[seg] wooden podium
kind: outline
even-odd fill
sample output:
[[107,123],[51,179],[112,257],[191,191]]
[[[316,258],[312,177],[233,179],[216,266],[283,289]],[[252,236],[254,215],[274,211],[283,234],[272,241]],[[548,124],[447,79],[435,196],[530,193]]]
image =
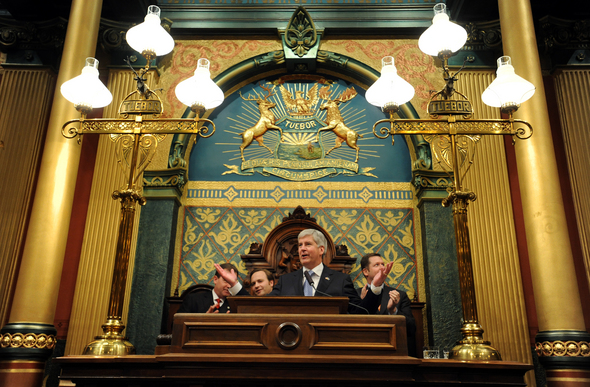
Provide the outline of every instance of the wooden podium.
[[56,359],[62,366],[62,379],[74,382],[77,387],[103,386],[126,387],[261,386],[314,386],[355,387],[368,385],[405,387],[414,386],[524,386],[524,373],[533,367],[526,364],[510,362],[464,362],[449,360],[425,360],[407,356],[405,316],[348,315],[338,313],[346,308],[349,299],[340,297],[237,297],[229,300],[231,309],[239,313],[221,314],[178,314],[174,316],[173,332],[170,344],[158,345],[156,355],[146,356],[136,355],[119,357],[69,356]]
[[244,313],[273,314],[347,314],[348,306],[349,301],[347,297],[253,297],[242,296],[238,297],[227,297],[230,309],[233,313],[244,314]]
[[317,357],[334,356],[347,356],[353,359],[361,357],[376,357],[407,356],[407,348],[405,316],[350,315],[346,313],[348,306],[348,297],[229,297],[228,301],[233,314],[175,314],[172,337],[170,346],[160,346],[155,350],[158,355],[185,353],[200,357],[225,359],[229,356],[243,355],[247,357],[270,356],[292,361],[295,356],[307,360]]

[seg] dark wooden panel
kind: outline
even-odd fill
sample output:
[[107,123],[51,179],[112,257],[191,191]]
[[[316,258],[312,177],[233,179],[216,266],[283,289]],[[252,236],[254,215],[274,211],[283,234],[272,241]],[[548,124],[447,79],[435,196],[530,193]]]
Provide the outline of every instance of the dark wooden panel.
[[105,386],[114,387],[179,387],[200,386],[204,387],[223,386],[319,386],[341,387],[376,386],[390,386],[401,387],[455,385],[476,387],[481,386],[492,387],[525,386],[524,375],[532,366],[520,363],[496,361],[482,362],[467,362],[448,360],[424,360],[406,357],[379,357],[367,356],[354,358],[339,356],[329,356],[311,360],[303,356],[293,356],[287,359],[278,360],[272,356],[257,356],[247,355],[229,356],[221,361],[202,354],[171,353],[163,356],[137,356],[114,357],[69,356],[56,359],[62,367],[62,379],[73,381],[77,387]]
[[277,359],[286,359],[296,355],[305,356],[306,361],[317,357],[334,356],[348,356],[352,358],[359,358],[365,356],[408,356],[404,316],[321,315],[309,314],[176,314],[174,321],[172,340],[169,348],[159,350],[157,354],[172,353],[195,353],[206,354],[212,359],[222,360],[234,355],[247,354],[254,356],[272,355]]
[[346,297],[255,297],[239,296],[241,297],[228,297],[230,309],[233,313],[272,314],[321,314],[325,315],[336,314],[347,314],[349,299]]

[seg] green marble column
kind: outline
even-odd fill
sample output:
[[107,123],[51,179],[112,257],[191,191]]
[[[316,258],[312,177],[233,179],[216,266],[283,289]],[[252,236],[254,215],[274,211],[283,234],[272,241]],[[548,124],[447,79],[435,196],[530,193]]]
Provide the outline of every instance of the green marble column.
[[137,355],[153,354],[156,344],[156,339],[160,331],[165,298],[170,292],[171,280],[179,205],[178,199],[173,197],[152,199],[149,192],[143,192],[148,199],[146,205],[142,208],[139,223],[139,230],[129,307],[127,334],[130,342],[135,346]]
[[442,206],[441,201],[446,195],[446,191],[422,192],[418,208],[420,213],[426,295],[429,345],[437,346],[441,349],[446,347],[451,348],[462,338],[460,330],[461,326],[462,309],[453,221],[452,208]]

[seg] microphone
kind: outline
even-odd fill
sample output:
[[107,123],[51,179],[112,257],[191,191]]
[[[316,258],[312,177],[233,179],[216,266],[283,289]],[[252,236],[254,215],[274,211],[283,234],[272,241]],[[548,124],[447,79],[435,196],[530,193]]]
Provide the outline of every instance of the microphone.
[[310,275],[308,270],[303,270],[303,273],[308,283],[317,291],[317,290],[314,285],[314,282],[311,275]]
[[[314,288],[316,292],[321,294],[325,296],[332,297],[332,295],[322,292],[317,289],[311,276],[307,270],[304,270],[303,273],[306,279],[310,285]],[[370,314],[368,310],[365,308],[361,306],[357,305],[349,301],[349,304],[360,309],[361,309],[367,313],[365,314]]]

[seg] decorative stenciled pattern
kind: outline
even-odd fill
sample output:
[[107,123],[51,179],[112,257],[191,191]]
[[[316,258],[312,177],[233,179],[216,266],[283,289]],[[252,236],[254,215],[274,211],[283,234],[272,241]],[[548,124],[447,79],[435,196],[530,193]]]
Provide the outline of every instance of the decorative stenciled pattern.
[[[244,280],[249,275],[239,255],[247,254],[252,243],[263,243],[268,235],[294,209],[275,207],[194,207],[186,206],[183,215],[182,243],[178,283],[179,292],[196,283],[211,283],[215,271],[213,263],[231,262],[238,268],[240,280]],[[388,285],[407,291],[411,299],[415,296],[418,288],[417,279],[414,210],[410,208],[371,209],[367,208],[307,208],[306,210],[330,235],[336,245],[346,245],[350,255],[357,258],[357,263],[352,266],[351,277],[358,288],[365,284],[360,268],[360,258],[370,252],[376,252],[382,255],[385,261],[394,263],[387,281]]]
[[5,333],[0,336],[0,348],[21,348],[48,349],[53,349],[56,343],[56,337],[53,335],[29,333]]
[[411,102],[416,109],[425,111],[431,95],[430,90],[439,90],[440,77],[431,57],[421,52],[416,40],[377,40],[373,41],[337,40],[323,40],[321,50],[344,54],[378,70],[381,68],[381,61],[384,56],[393,56],[398,73],[402,78],[411,80],[415,88],[415,95]]
[[588,342],[584,341],[546,341],[542,342],[537,342],[535,345],[536,352],[539,357],[552,357],[550,356],[559,357],[590,357],[590,346]]
[[[175,88],[177,84],[193,75],[199,58],[207,58],[210,62],[210,69],[213,80],[223,71],[255,55],[270,53],[275,56],[278,49],[282,54],[282,46],[278,39],[266,41],[260,40],[239,40],[235,39],[229,40],[215,39],[211,40],[187,41],[177,42],[173,52],[170,65],[160,79],[160,85],[165,91],[165,95],[162,99],[165,104],[163,117],[181,117],[187,108],[175,98]],[[272,61],[273,57],[267,60]]]
[[321,203],[325,200],[335,199],[338,200],[353,200],[358,199],[366,203],[376,200],[413,200],[413,193],[410,189],[406,190],[391,190],[387,189],[379,190],[373,190],[366,187],[358,190],[333,190],[322,186],[318,186],[312,189],[286,189],[279,186],[265,188],[239,189],[232,186],[229,186],[222,189],[217,189],[199,188],[195,189],[189,188],[187,192],[187,198],[192,199],[216,199],[214,198],[226,199],[232,202],[236,199],[271,199],[278,203],[284,200],[299,199],[310,199]]

